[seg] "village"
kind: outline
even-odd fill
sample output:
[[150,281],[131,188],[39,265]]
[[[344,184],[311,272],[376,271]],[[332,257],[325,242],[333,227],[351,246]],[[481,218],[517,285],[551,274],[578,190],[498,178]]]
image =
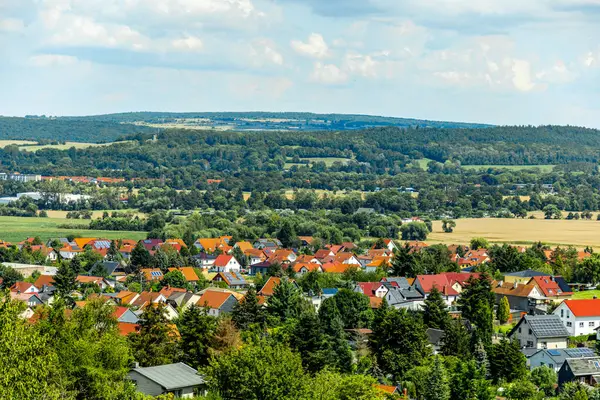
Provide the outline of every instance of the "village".
[[[381,271],[383,276],[378,281],[353,281],[345,283],[346,289],[365,296],[374,311],[382,306],[415,311],[422,311],[430,294],[439,295],[453,320],[463,320],[457,305],[462,293],[472,280],[482,278],[479,270],[492,260],[487,249],[456,245],[448,246],[451,262],[458,267],[456,271],[410,276],[392,276],[389,272],[399,251],[403,249],[414,255],[430,247],[425,242],[380,239],[367,249],[361,250],[355,243],[331,244],[312,252],[313,237],[298,237],[298,248],[284,248],[279,239],[273,238],[234,242],[230,235],[216,238],[198,238],[189,246],[181,239],[110,240],[99,238],[59,238],[43,243],[36,237],[15,244],[0,242],[0,248],[35,253],[45,259],[43,265],[4,262],[4,267],[13,269],[25,279],[5,285],[12,299],[27,304],[20,317],[34,323],[39,317],[37,310],[41,305],[52,305],[57,297],[54,279],[58,272],[57,264],[73,260],[84,254],[93,254],[96,260],[86,273],[79,273],[74,277],[77,287],[70,293],[76,309],[98,299],[113,307],[120,334],[124,336],[139,334],[143,311],[160,304],[170,321],[176,321],[185,310],[195,306],[205,309],[209,316],[221,317],[231,314],[251,287],[256,293],[259,305],[266,307],[277,288],[284,280],[303,290],[297,282],[311,275],[326,274],[348,278],[362,272],[366,276],[374,276]],[[595,353],[593,339],[600,338],[600,298],[573,299],[575,292],[584,293],[591,285],[569,283],[562,277],[534,270],[524,270],[488,276],[495,301],[494,317],[500,314],[499,308],[508,307],[508,312],[503,321],[495,320],[494,343],[504,337],[517,342],[531,369],[545,365],[557,372],[559,386],[574,381],[594,386],[599,383],[600,359]],[[141,250],[150,257],[162,252],[184,254],[191,265],[155,267],[143,266],[135,271],[131,267],[132,255]],[[302,292],[303,297],[318,311],[325,300],[335,296],[341,289],[337,287],[318,287]],[[435,354],[443,347],[445,333],[443,329],[426,328],[431,351]],[[350,339],[356,331],[368,337],[373,330],[364,326],[354,326],[347,330]],[[400,386],[380,385],[382,391],[408,396]],[[592,253],[580,252],[576,256],[581,260],[591,257]],[[170,365],[164,369],[177,374],[178,369]],[[553,250],[545,250],[548,260],[552,258]],[[518,252],[526,252],[526,247],[513,247]],[[177,392],[163,387],[159,392]],[[160,394],[154,388],[146,394]],[[194,387],[203,387],[197,381]]]

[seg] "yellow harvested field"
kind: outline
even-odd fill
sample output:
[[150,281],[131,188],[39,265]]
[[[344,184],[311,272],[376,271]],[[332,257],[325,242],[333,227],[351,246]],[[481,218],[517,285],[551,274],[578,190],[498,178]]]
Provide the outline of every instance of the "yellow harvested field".
[[77,149],[83,149],[91,147],[96,147],[107,146],[118,143],[125,143],[125,141],[121,142],[99,143],[70,142],[66,142],[65,144],[51,145],[46,145],[20,146],[18,150],[33,152],[43,149],[67,150],[73,147]]
[[581,249],[587,246],[600,247],[600,222],[595,220],[587,221],[578,220],[508,219],[484,218],[480,219],[461,219],[455,220],[457,225],[453,233],[443,233],[441,221],[434,221],[433,226],[433,231],[428,238],[428,242],[433,243],[458,244],[467,244],[473,237],[482,237],[493,243],[530,244],[540,241],[550,245],[572,245]]
[[0,140],[0,148],[3,148],[10,145],[15,145],[19,146],[28,145],[34,145],[38,143],[34,141],[22,140]]

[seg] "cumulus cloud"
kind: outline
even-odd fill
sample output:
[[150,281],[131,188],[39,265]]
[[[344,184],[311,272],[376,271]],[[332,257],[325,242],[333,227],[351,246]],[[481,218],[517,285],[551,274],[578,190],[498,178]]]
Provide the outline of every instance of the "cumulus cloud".
[[328,56],[329,52],[329,48],[322,35],[317,33],[311,33],[306,43],[298,40],[291,41],[292,48],[298,53],[302,55],[314,58],[323,58]]
[[514,74],[512,80],[514,85],[517,90],[525,92],[531,91],[536,85],[532,80],[531,65],[527,60],[520,60],[516,59],[512,61],[512,70]]
[[267,39],[262,38],[254,41],[250,46],[250,56],[255,64],[255,65],[259,66],[268,65],[283,65],[284,59],[280,52],[277,51],[277,47],[274,41]]
[[184,38],[176,39],[171,42],[172,48],[179,51],[186,52],[194,52],[202,50],[204,46],[203,42],[200,38],[193,36],[187,36]]
[[30,56],[29,61],[30,65],[37,67],[67,66],[75,64],[79,61],[76,57],[63,55],[51,54],[39,54],[41,55]]
[[314,65],[313,71],[310,77],[311,81],[327,85],[339,85],[347,82],[348,78],[348,74],[341,69],[337,66],[333,64],[324,64],[320,62],[315,62]]

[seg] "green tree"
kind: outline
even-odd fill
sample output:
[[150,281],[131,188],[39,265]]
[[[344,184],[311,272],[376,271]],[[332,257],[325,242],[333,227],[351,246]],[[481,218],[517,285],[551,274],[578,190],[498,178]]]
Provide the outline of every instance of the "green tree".
[[74,300],[72,296],[72,292],[77,289],[76,273],[72,270],[69,264],[64,262],[59,265],[58,270],[56,274],[53,278],[53,285],[56,289],[56,293],[60,298],[64,299],[67,305],[71,307],[74,306]]
[[2,383],[0,387],[0,399],[71,399],[75,398],[70,393],[66,393],[61,365],[58,356],[53,350],[51,344],[51,338],[43,334],[33,326],[19,316],[24,309],[25,304],[12,301],[3,295],[0,299],[0,376],[2,376]]
[[530,381],[548,396],[554,395],[554,385],[557,384],[557,374],[553,369],[546,366],[542,366],[531,369]]
[[379,366],[385,373],[393,376],[395,380],[400,380],[407,371],[416,366],[423,365],[431,355],[430,349],[425,327],[420,319],[406,310],[389,309],[385,315],[379,317],[382,321],[378,324],[374,324],[370,338],[370,344]]
[[457,361],[456,365],[451,375],[450,388],[451,386],[451,399],[492,400],[496,399],[495,392],[490,383],[486,378],[486,374],[484,370],[480,368],[475,360],[465,362]]
[[316,315],[312,310],[301,314],[291,334],[290,343],[293,348],[301,355],[303,365],[306,371],[312,374],[316,373],[328,365],[331,360],[330,356],[328,338],[323,331],[322,325]]
[[277,235],[277,237],[281,242],[284,248],[290,248],[294,247],[298,240],[294,227],[290,221],[291,220],[285,219]]
[[490,371],[493,378],[496,382],[503,380],[510,382],[521,378],[527,375],[526,359],[521,351],[517,341],[509,341],[503,338],[500,342],[491,346],[490,365]]
[[422,241],[426,240],[429,233],[429,231],[427,227],[424,223],[420,222],[410,222],[412,223],[405,224],[400,227],[401,235],[402,240],[411,240]]
[[11,267],[3,266],[5,265],[0,264],[0,277],[2,280],[1,286],[4,288],[9,288],[17,282],[25,280],[24,279],[23,275],[19,272]]
[[582,383],[578,382],[568,382],[563,385],[560,393],[559,400],[586,400],[590,399],[590,392],[587,387],[585,387]]
[[167,318],[165,305],[161,303],[146,306],[140,320],[140,330],[139,334],[131,334],[129,337],[131,346],[135,360],[142,366],[152,366],[172,363],[179,358],[176,329],[172,323]]
[[451,393],[446,370],[439,356],[436,356],[430,371],[429,379],[425,388],[425,400],[449,400]]
[[505,391],[505,395],[507,400],[537,400],[537,389],[535,385],[529,381],[525,379],[520,379],[509,384]]
[[423,307],[422,305],[424,322],[427,327],[431,328],[444,330],[449,322],[450,318],[445,300],[443,298],[441,293],[438,288],[434,286],[431,290],[429,296],[424,301]]
[[348,289],[340,289],[336,295],[324,300],[319,310],[319,314],[322,320],[326,320],[325,316],[328,314],[337,314],[341,319],[344,329],[364,328],[369,327],[373,319],[373,312],[371,308],[369,298],[361,293],[355,292]]
[[206,309],[198,307],[194,305],[185,310],[179,319],[177,324],[181,337],[179,344],[181,352],[181,361],[195,368],[199,368],[208,365],[210,358],[210,344],[215,334],[217,327],[217,319],[209,315]]
[[443,341],[441,349],[441,353],[446,356],[455,356],[463,360],[471,358],[471,337],[462,320],[451,320],[445,325]]
[[488,241],[484,238],[478,237],[479,238],[475,238],[471,239],[470,244],[470,248],[473,250],[484,249],[488,249],[489,245]]
[[221,393],[224,398],[234,399],[259,400],[275,399],[282,400],[296,400],[300,398],[309,380],[303,370],[301,357],[282,344],[270,345],[262,341],[255,344],[249,344],[218,357],[213,357],[206,371],[206,377],[210,388]]
[[243,299],[235,304],[232,314],[233,321],[237,328],[241,330],[245,330],[255,324],[263,325],[265,321],[263,307],[259,304],[256,289],[252,287],[250,287]]
[[449,220],[446,219],[442,220],[442,228],[445,233],[452,233],[455,227],[456,227],[456,222],[453,220]]
[[506,296],[504,296],[501,300],[499,305],[498,305],[496,318],[500,323],[501,324],[505,324],[508,322],[510,315],[510,308],[508,300]]
[[137,272],[140,268],[146,268],[150,266],[152,261],[152,257],[147,249],[143,245],[142,241],[139,241],[131,252],[130,263],[132,267],[132,271],[133,273]]
[[278,319],[284,322],[291,318],[297,318],[300,314],[306,303],[302,296],[301,292],[295,282],[286,278],[281,278],[280,283],[275,286],[272,296],[268,300],[266,310],[269,315]]
[[493,323],[492,312],[496,298],[491,290],[491,278],[485,273],[476,278],[470,277],[458,300],[458,308],[462,313],[462,317],[470,321],[475,327],[475,342],[480,341],[486,346],[490,345],[493,332]]
[[180,270],[174,270],[169,272],[164,275],[162,281],[161,279],[161,284],[163,287],[166,286],[177,288],[181,288],[186,289],[189,287],[188,283],[184,275]]
[[406,242],[405,245],[399,248],[394,252],[394,256],[391,262],[391,272],[393,276],[400,276],[413,278],[418,275],[423,273],[416,261],[411,248]]

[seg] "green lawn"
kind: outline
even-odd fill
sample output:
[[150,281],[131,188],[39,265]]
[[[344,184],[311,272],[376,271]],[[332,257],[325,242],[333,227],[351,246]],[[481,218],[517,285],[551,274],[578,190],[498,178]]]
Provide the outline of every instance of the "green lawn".
[[[305,157],[300,159],[303,161],[307,161],[310,163],[323,162],[329,167],[331,166],[336,162],[346,163],[352,160],[347,158],[333,157]],[[294,165],[303,166],[307,164],[303,163],[295,163],[291,162],[292,158],[288,158],[288,163],[287,161],[284,167],[286,169],[290,168]]]
[[71,234],[80,237],[99,237],[109,239],[125,239],[123,238],[138,240],[146,238],[146,232],[110,231],[102,231],[79,229],[62,229],[57,227],[62,224],[86,225],[90,221],[80,220],[72,220],[64,218],[42,218],[12,217],[0,216],[0,239],[8,242],[17,243],[29,237],[39,236],[43,241],[52,238],[64,237]]
[[589,291],[585,291],[575,292],[572,297],[574,299],[591,299],[595,296],[600,299],[600,290],[587,290]]

